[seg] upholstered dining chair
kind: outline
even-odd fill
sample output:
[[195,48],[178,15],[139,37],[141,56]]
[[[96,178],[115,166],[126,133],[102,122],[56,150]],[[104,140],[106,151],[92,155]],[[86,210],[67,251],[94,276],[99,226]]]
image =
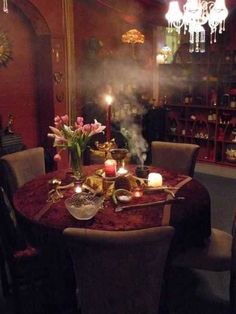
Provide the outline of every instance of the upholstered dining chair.
[[37,148],[26,149],[26,150],[5,155],[0,158],[0,162],[1,184],[4,188],[5,191],[8,195],[11,200],[16,189],[20,187],[27,182],[40,175],[45,173],[45,166],[44,151],[43,147],[35,147]]
[[122,313],[130,314],[133,313],[158,314],[163,273],[170,244],[175,228],[168,226],[131,231],[102,231],[88,229],[70,228],[65,229],[63,233],[70,249],[77,283],[77,290],[78,306],[83,314],[94,314],[107,313],[111,314]]
[[198,145],[185,143],[176,143],[168,142],[154,141],[151,143],[151,147],[152,165],[157,167],[161,167],[171,171],[173,171],[193,177],[198,152],[200,147]]
[[231,258],[232,240],[233,238],[231,234],[215,228],[211,228],[211,235],[208,241],[204,247],[193,247],[182,252],[175,256],[172,262],[172,265],[180,267],[189,268],[193,268],[201,270],[216,271],[229,271],[231,266]]
[[[42,292],[47,274],[44,265],[44,259],[40,249],[31,245],[19,225],[16,218],[14,210],[3,188],[0,186],[0,222],[1,256],[0,255],[1,265],[1,276],[2,288],[4,296],[11,294],[14,296],[15,305],[16,309],[16,313],[25,313],[24,309],[27,307],[28,313],[39,313],[38,311],[43,302]],[[10,271],[6,271],[7,268]]]

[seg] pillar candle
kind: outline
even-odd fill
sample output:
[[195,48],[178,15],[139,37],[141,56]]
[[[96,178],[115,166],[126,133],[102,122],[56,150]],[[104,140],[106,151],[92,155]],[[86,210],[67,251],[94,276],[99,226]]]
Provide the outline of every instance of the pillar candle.
[[116,170],[117,164],[116,160],[112,159],[107,159],[104,164],[105,176],[108,177],[115,177],[116,175]]
[[148,178],[148,186],[151,187],[158,187],[162,186],[163,180],[161,174],[157,173],[149,173]]

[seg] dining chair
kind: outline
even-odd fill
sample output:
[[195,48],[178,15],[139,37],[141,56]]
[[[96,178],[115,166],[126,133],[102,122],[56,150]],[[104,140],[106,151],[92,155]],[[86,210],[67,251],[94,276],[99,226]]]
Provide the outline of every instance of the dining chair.
[[43,147],[35,147],[37,148],[32,148],[10,154],[5,155],[0,158],[0,170],[1,176],[0,183],[11,200],[16,189],[20,187],[27,182],[40,175],[45,174],[45,170],[44,149]]
[[[40,249],[30,244],[24,233],[18,224],[15,212],[3,188],[0,186],[0,223],[1,255],[1,271],[2,289],[5,296],[13,294],[14,298],[16,310],[17,313],[24,313],[24,308],[31,309],[31,313],[38,313],[37,308],[42,305],[41,301],[43,300],[42,295],[43,288],[47,275],[44,266],[44,260],[40,250]],[[37,301],[41,298],[40,302]]]
[[183,174],[193,177],[197,157],[200,146],[198,145],[186,143],[177,143],[169,142],[153,141],[151,144],[151,149],[152,165]]
[[[166,282],[166,291],[171,291],[171,285],[172,279],[171,274],[181,273],[183,269],[188,270],[197,270],[215,272],[223,272],[227,271],[230,272],[231,268],[231,262],[232,256],[231,252],[232,248],[232,241],[233,239],[231,234],[215,228],[211,228],[211,235],[203,247],[194,247],[186,249],[183,252],[175,254],[170,253],[169,264],[170,268],[167,273]],[[167,304],[168,308],[168,312],[172,313],[174,309],[172,303]],[[173,291],[168,293],[166,298],[168,299],[172,296]],[[230,298],[230,305],[233,299]],[[232,312],[231,314],[235,314],[236,312]],[[169,273],[170,275],[169,279],[168,277]],[[236,286],[235,288],[234,288],[236,293]]]
[[71,253],[77,285],[77,300],[78,306],[83,314],[94,314],[107,313],[111,314],[122,313],[130,314],[133,313],[158,314],[159,310],[160,296],[164,269],[169,248],[174,232],[174,228],[169,226],[165,226],[131,231],[105,231],[77,228],[66,228],[63,232]]
[[233,238],[231,234],[215,228],[211,228],[211,235],[204,247],[193,247],[185,250],[174,257],[172,261],[172,265],[180,267],[188,268],[192,268],[201,270],[214,271],[218,272],[223,271],[230,271],[231,264],[231,260],[232,240]]

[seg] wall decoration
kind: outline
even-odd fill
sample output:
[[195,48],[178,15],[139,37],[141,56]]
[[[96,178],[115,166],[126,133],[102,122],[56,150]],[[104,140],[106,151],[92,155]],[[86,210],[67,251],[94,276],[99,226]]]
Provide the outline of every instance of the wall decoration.
[[63,78],[63,73],[61,72],[54,72],[54,73],[53,77],[56,84],[60,84],[62,82]]
[[56,94],[56,100],[61,103],[64,99],[64,92],[62,91],[57,93]]
[[7,34],[4,31],[0,30],[0,67],[2,66],[6,66],[8,62],[8,61],[12,59],[12,52],[11,45],[8,38]]

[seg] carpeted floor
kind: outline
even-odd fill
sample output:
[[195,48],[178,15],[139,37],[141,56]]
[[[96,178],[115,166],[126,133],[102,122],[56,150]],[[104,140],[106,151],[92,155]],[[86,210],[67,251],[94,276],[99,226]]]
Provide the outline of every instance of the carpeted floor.
[[[171,286],[170,288],[172,297],[170,301],[171,313],[169,314],[229,314],[229,281],[230,277],[229,272],[219,273],[184,270],[178,269],[173,272]],[[196,171],[195,178],[205,185],[209,191],[211,197],[212,207],[212,226],[226,231],[231,232],[232,221],[234,216],[234,212],[236,208],[236,195],[235,191],[236,187],[236,180],[229,178],[211,175],[199,172]],[[13,303],[11,299],[7,300],[4,300],[0,290],[0,313],[5,314],[13,314]]]

